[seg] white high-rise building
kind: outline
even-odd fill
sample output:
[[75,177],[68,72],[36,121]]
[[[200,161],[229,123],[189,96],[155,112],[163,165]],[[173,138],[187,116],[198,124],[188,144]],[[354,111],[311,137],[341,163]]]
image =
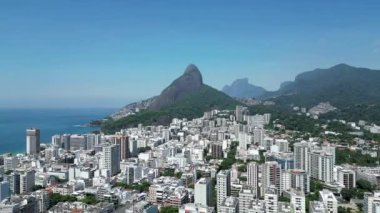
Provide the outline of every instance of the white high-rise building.
[[245,116],[248,112],[248,111],[247,107],[245,107],[237,105],[235,111],[235,113],[236,121],[241,122],[242,122],[244,118],[244,114]]
[[128,164],[124,165],[123,164],[122,173],[126,175],[126,183],[128,184],[132,184],[140,180],[141,180],[142,176],[142,170],[141,166],[136,163],[132,163],[128,162],[126,163]]
[[291,180],[291,188],[295,189],[296,190],[300,190],[304,192],[305,193],[309,193],[310,191],[310,177],[308,173],[302,170],[293,169],[295,170],[290,170]]
[[224,200],[218,209],[218,213],[240,213],[239,208],[239,202],[238,198],[234,197],[228,197],[224,199]]
[[31,128],[26,130],[26,153],[30,155],[35,155],[39,153],[40,151],[40,130],[35,128]]
[[47,148],[45,150],[45,159],[46,161],[50,161],[56,158],[58,158],[59,154],[58,156],[58,150],[56,146],[51,147]]
[[300,169],[306,171],[308,171],[309,161],[309,154],[310,150],[309,145],[307,142],[303,141],[304,142],[295,143],[294,146],[294,168],[296,169]]
[[378,213],[379,211],[378,212],[380,205],[380,191],[376,191],[373,193],[366,193],[364,194],[363,209],[365,213]]
[[231,182],[234,183],[238,183],[239,181],[239,173],[237,164],[233,164],[231,167],[230,171],[232,172],[230,172],[231,176]]
[[106,144],[101,148],[103,148],[103,152],[102,161],[103,167],[109,171],[111,176],[113,176],[120,172],[120,146],[116,144]]
[[49,207],[49,201],[48,192],[43,190],[44,191],[35,192],[34,194],[37,200],[38,205],[38,209],[40,213],[47,212],[47,211]]
[[[178,213],[215,213],[214,208],[212,207],[208,207],[200,204],[192,203],[188,203],[183,205],[179,208]],[[147,212],[149,211],[144,211]]]
[[20,174],[15,172],[13,172],[9,175],[8,176],[8,180],[10,184],[10,188],[11,194],[20,194]]
[[265,203],[265,212],[268,213],[278,213],[278,197],[277,192],[276,192],[272,190],[267,190],[264,197]]
[[306,213],[305,199],[305,195],[303,191],[293,190],[290,192],[291,198],[291,209],[293,213]]
[[239,149],[243,150],[247,150],[247,149],[252,143],[254,139],[254,136],[249,133],[241,132],[240,131],[238,135],[239,145]]
[[282,170],[281,173],[281,192],[286,191],[291,189],[291,175],[290,170]]
[[321,149],[327,153],[331,154],[333,157],[333,162],[335,165],[336,147],[334,145],[327,143],[326,144],[322,144]]
[[275,139],[275,144],[278,146],[279,150],[277,151],[282,152],[284,152],[285,153],[289,151],[289,142],[287,140],[283,139]]
[[239,212],[242,213],[248,213],[251,203],[256,197],[256,193],[252,186],[243,186],[240,192],[239,193]]
[[10,157],[5,157],[4,160],[4,168],[5,172],[10,171],[14,171],[17,166],[19,162],[18,158],[13,156],[8,156]]
[[10,185],[8,181],[4,181],[0,182],[0,202],[5,199],[9,197],[10,197]]
[[21,194],[25,194],[31,192],[35,184],[35,171],[33,170],[29,170],[20,174],[20,192]]
[[220,206],[221,206],[225,199],[226,198],[231,195],[231,182],[230,171],[228,170],[221,170],[217,175],[217,183],[216,187],[217,195],[217,207],[219,213]]
[[357,187],[356,186],[356,175],[355,171],[347,169],[341,169],[343,170],[338,170],[338,182],[343,185],[347,188],[349,189]]
[[253,188],[255,192],[256,197],[257,196],[259,189],[259,169],[260,165],[256,162],[251,162],[247,164],[247,184]]
[[81,150],[87,150],[87,137],[84,135],[80,135],[76,134],[74,135],[70,135],[70,150],[74,151]]
[[132,137],[129,141],[129,147],[130,157],[137,157],[138,153],[138,147],[137,140],[133,138]]
[[337,200],[332,192],[328,190],[325,189],[319,192],[320,200],[323,204],[328,213],[337,213],[338,211],[338,204]]
[[310,170],[309,170],[311,178],[317,179],[326,183],[331,183],[333,182],[333,178],[334,162],[333,155],[330,154],[320,150],[314,150],[314,151],[310,153],[310,157],[309,166]]
[[70,145],[71,147],[71,141],[70,143],[71,137],[71,135],[69,134],[65,134],[61,136],[61,144],[62,148],[64,148],[65,150],[69,150],[71,149]]
[[254,138],[254,143],[260,145],[262,145],[264,137],[264,130],[261,128],[256,128],[253,130]]
[[327,211],[323,203],[319,201],[310,201],[309,210],[310,213],[326,213]]
[[263,164],[262,182],[263,186],[263,190],[266,191],[270,188],[276,188],[278,194],[282,193],[281,192],[281,168],[277,161],[268,161]]
[[91,150],[96,146],[98,145],[101,139],[101,135],[97,134],[87,134],[85,135],[86,139],[85,140],[86,144],[86,148],[87,150]]
[[197,204],[201,204],[204,206],[211,206],[211,183],[210,179],[206,178],[202,178],[195,184],[194,195],[195,202],[193,202]]
[[61,135],[55,135],[53,136],[52,137],[51,142],[53,146],[62,147],[62,144]]

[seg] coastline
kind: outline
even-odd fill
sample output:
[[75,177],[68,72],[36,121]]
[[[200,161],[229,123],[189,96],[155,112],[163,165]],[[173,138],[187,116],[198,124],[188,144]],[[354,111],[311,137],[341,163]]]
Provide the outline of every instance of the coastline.
[[116,110],[114,108],[106,109],[102,108],[96,109],[93,108],[89,109],[78,108],[80,109],[4,109],[0,109],[0,154],[7,153],[24,153],[26,144],[25,131],[28,128],[35,127],[41,129],[41,143],[51,143],[51,137],[56,134],[81,134],[90,133],[100,128],[100,126],[94,126],[82,125],[87,124],[91,121],[102,119]]

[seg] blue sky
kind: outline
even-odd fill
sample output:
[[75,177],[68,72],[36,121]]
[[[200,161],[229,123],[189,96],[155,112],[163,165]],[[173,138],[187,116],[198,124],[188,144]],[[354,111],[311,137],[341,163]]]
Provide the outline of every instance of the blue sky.
[[322,0],[318,1],[242,0],[227,1],[221,0],[174,0],[156,1],[131,0],[109,1],[99,0],[29,1],[8,0],[0,2],[0,107],[118,107],[134,100],[146,98],[160,93],[162,89],[183,72],[188,63],[194,63],[199,67],[207,84],[219,89],[237,78],[248,77],[251,83],[273,90],[277,89],[281,82],[293,79],[300,72],[312,70],[319,67],[326,68],[339,63],[346,63],[350,65],[380,69],[380,0],[354,1],[342,0],[332,1]]

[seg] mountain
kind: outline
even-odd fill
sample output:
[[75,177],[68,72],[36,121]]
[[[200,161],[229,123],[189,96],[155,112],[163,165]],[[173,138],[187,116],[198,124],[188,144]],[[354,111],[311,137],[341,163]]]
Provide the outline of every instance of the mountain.
[[233,82],[230,86],[228,85],[224,86],[222,90],[223,92],[232,97],[239,98],[256,98],[264,94],[266,91],[264,88],[250,84],[248,81],[248,78],[241,78],[243,79],[238,79]]
[[288,82],[282,85],[278,91],[265,93],[262,97],[267,98],[272,98],[276,103],[289,105],[290,104],[300,105],[308,107],[315,105],[321,102],[330,102],[333,106],[344,107],[348,105],[361,104],[380,104],[380,70],[373,70],[365,68],[360,68],[351,66],[344,64],[340,64],[327,69],[318,69],[311,71],[302,73],[297,76],[293,82]]
[[162,92],[152,103],[149,108],[153,110],[158,110],[162,108],[170,105],[192,93],[199,91],[203,84],[202,76],[198,68],[194,64],[190,64],[186,69],[183,75],[178,78],[174,81],[166,88]]
[[[102,131],[109,133],[113,133],[123,128],[135,126],[139,124],[148,125],[166,125],[170,123],[173,118],[186,118],[190,119],[203,116],[203,112],[215,109],[234,109],[239,102],[225,94],[203,83],[201,72],[199,70],[196,66],[191,64],[186,69],[182,75],[171,83],[168,87],[163,90],[160,95],[149,99],[149,101],[143,101],[137,102],[145,104],[131,104],[123,108],[117,113],[118,117],[111,118],[102,124]],[[125,116],[119,116],[126,111],[135,113],[136,114]],[[135,106],[143,106],[143,108],[138,110],[132,107]]]

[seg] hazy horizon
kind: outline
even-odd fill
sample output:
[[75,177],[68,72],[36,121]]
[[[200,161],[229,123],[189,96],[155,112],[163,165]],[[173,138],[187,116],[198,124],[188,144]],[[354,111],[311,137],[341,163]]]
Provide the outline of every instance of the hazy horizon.
[[0,92],[0,108],[55,108],[60,107],[83,108],[92,107],[115,108],[123,106],[129,103],[157,95],[176,78],[181,75],[188,64],[193,63],[198,66],[203,75],[204,82],[213,87],[219,89],[239,78],[248,78],[250,83],[263,87],[268,90],[277,90],[282,82],[292,80],[297,74],[319,68],[328,68],[337,64],[345,63],[353,66],[380,69],[380,29],[377,22],[380,18],[380,2],[373,0],[365,1],[330,1],[324,0],[316,2],[300,1],[232,1],[125,1],[64,1],[60,2],[43,0],[38,2],[24,1],[5,1],[0,4]]

